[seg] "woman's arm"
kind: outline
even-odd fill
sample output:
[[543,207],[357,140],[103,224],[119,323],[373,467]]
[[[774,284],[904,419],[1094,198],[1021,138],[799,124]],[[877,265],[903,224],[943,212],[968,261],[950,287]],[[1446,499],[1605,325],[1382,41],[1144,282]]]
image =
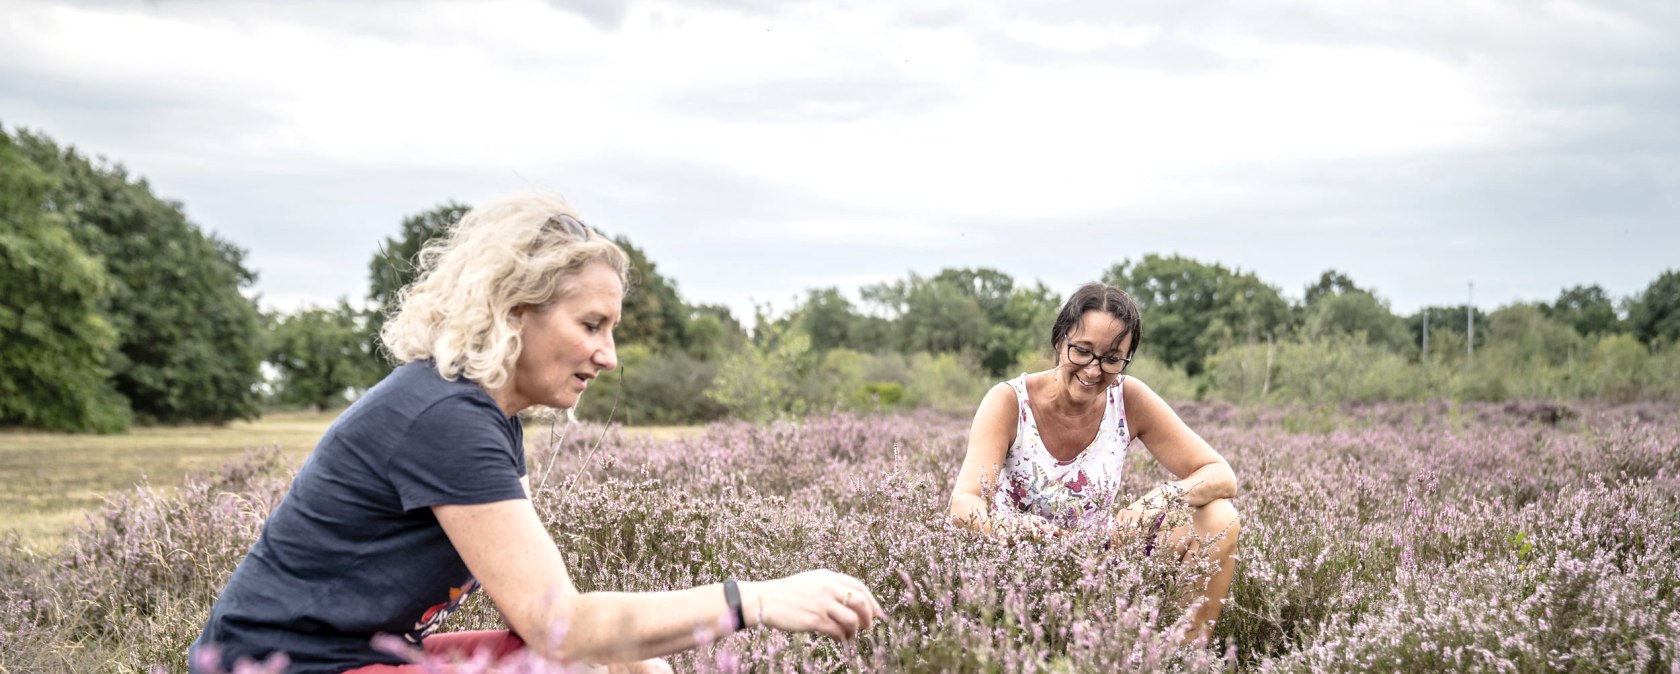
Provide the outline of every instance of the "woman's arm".
[[[1185,496],[1190,507],[1199,507],[1213,500],[1237,496],[1238,486],[1234,473],[1226,460],[1182,420],[1161,397],[1139,379],[1128,377],[1124,389],[1124,401],[1128,425],[1136,437],[1142,441],[1158,462],[1177,478],[1173,483],[1186,490]],[[1133,509],[1147,503],[1158,503],[1161,495],[1158,487],[1132,505]]]
[[[729,611],[721,584],[664,592],[636,593],[600,592],[578,594],[557,549],[529,500],[511,500],[485,504],[435,506],[432,511],[466,564],[517,633],[537,652],[565,662],[606,663],[638,660],[675,653],[697,645],[697,628],[712,629]],[[747,625],[765,624],[783,630],[821,632],[837,639],[849,638],[885,614],[872,594],[857,578],[826,571],[815,571],[772,581],[739,583]]]
[[971,427],[966,455],[952,492],[950,504],[950,519],[959,526],[990,534],[995,528],[984,490],[988,481],[995,482],[1008,449],[1014,440],[1016,412],[1019,405],[1013,389],[1006,383],[1001,383],[989,390],[977,410]]

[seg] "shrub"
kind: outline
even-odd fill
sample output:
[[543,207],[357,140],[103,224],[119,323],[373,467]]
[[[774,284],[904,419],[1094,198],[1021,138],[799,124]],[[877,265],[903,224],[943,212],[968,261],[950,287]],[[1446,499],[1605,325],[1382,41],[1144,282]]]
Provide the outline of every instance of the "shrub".
[[[1215,402],[1183,406],[1182,416],[1232,463],[1241,481],[1242,540],[1234,592],[1208,650],[1176,647],[1182,594],[1195,586],[1198,567],[1128,549],[1106,550],[1088,535],[1009,545],[954,529],[944,521],[949,489],[965,448],[966,421],[924,410],[902,415],[825,415],[760,424],[720,422],[698,436],[662,442],[584,426],[531,453],[535,503],[581,589],[654,590],[714,582],[730,574],[755,580],[823,566],[860,576],[878,593],[890,618],[853,643],[759,631],[737,634],[673,659],[682,671],[1196,672],[1229,671],[1672,671],[1680,647],[1680,463],[1680,422],[1669,405],[1382,403],[1312,408],[1324,423],[1299,425],[1301,407],[1236,407]],[[0,561],[0,667],[8,671],[144,671],[154,663],[176,671],[213,598],[281,489],[279,470],[260,456],[219,476],[194,477],[175,492],[144,487],[116,498],[62,551],[48,555],[6,546]],[[1166,475],[1144,451],[1130,459],[1122,491],[1140,494]],[[490,602],[476,598],[450,620],[449,630],[500,627]],[[481,671],[533,671],[516,664]]]
[[1354,401],[1405,400],[1418,398],[1423,389],[1421,369],[1395,353],[1368,343],[1360,336],[1334,335],[1310,340],[1285,340],[1270,344],[1248,344],[1225,348],[1208,359],[1206,379],[1209,397],[1236,402],[1268,401],[1305,403],[1323,405]]
[[1650,359],[1649,350],[1631,335],[1622,334],[1607,337],[1598,342],[1593,349],[1587,368],[1588,387],[1604,399],[1623,402],[1638,399],[1645,390],[1645,376]]
[[918,352],[910,357],[906,384],[906,398],[918,405],[940,412],[965,417],[972,416],[974,406],[994,382],[969,361],[954,354],[931,355]]
[[1153,390],[1165,399],[1171,401],[1182,401],[1195,400],[1199,397],[1196,384],[1182,368],[1171,366],[1157,359],[1144,355],[1137,355],[1127,369],[1127,374],[1144,382]]
[[705,392],[715,384],[718,365],[699,360],[684,351],[677,350],[658,352],[642,345],[629,345],[618,350],[619,369],[603,373],[592,382],[577,411],[578,418],[604,422],[609,420],[633,425],[706,423],[724,417],[728,412],[727,408]]
[[[42,645],[54,647],[27,653],[30,660],[53,663],[47,670],[84,671],[145,671],[148,664],[162,664],[172,671],[185,671],[185,648],[199,634],[215,596],[254,540],[270,510],[281,498],[286,484],[278,447],[252,453],[217,473],[189,476],[177,490],[161,489],[144,483],[130,492],[114,495],[59,552],[19,572],[20,578],[8,577],[0,596],[6,602],[8,623],[27,616],[5,633],[51,635]],[[26,554],[8,545],[8,556]],[[11,656],[9,647],[0,647],[0,654]]]
[[783,326],[770,328],[771,334],[765,336],[762,344],[748,343],[739,350],[726,356],[719,365],[714,384],[703,393],[721,406],[733,418],[762,421],[790,415],[801,415],[813,409],[812,401],[798,394],[800,383],[808,380],[808,375],[815,366],[809,337],[799,330]]

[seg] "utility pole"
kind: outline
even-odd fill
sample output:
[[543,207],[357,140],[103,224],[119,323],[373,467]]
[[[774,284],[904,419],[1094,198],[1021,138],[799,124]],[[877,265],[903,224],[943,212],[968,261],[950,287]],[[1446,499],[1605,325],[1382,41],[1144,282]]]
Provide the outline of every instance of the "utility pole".
[[1469,284],[1469,303],[1466,310],[1467,316],[1468,351],[1469,359],[1473,361],[1474,353],[1474,334],[1473,301],[1473,280]]

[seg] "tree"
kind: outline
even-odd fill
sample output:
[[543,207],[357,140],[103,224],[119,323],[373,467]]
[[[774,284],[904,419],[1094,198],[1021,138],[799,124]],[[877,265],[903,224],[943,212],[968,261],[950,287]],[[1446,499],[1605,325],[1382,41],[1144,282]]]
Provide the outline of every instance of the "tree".
[[755,334],[756,344],[750,343],[723,358],[718,365],[714,382],[703,394],[721,406],[736,418],[763,421],[786,415],[801,415],[809,411],[809,401],[796,393],[801,383],[806,381],[818,364],[808,336],[784,322],[780,323],[760,320]]
[[793,320],[798,323],[809,337],[813,348],[822,351],[853,347],[856,334],[863,317],[857,313],[851,302],[835,287],[808,290],[804,301],[790,313]]
[[863,313],[835,287],[808,290],[806,295],[783,319],[809,336],[814,349],[825,351],[847,349],[865,353],[875,353],[897,349],[897,325],[882,317]]
[[1351,291],[1322,296],[1307,309],[1304,328],[1309,337],[1319,338],[1337,335],[1361,337],[1371,344],[1403,355],[1413,349],[1404,321],[1391,313],[1386,303],[1366,291]]
[[646,345],[655,352],[680,350],[686,343],[686,329],[691,311],[681,298],[674,283],[659,274],[656,265],[623,235],[613,239],[626,253],[630,260],[629,282],[625,290],[622,318],[614,336],[618,343],[624,345]]
[[703,304],[694,306],[687,327],[687,343],[685,347],[689,354],[702,361],[714,362],[742,347],[748,341],[745,329],[725,306]]
[[1582,336],[1589,337],[1608,335],[1619,331],[1619,320],[1612,301],[1600,285],[1578,286],[1563,290],[1554,304],[1541,307],[1548,315],[1572,327]]
[[74,240],[61,220],[46,216],[44,203],[53,186],[52,178],[35,166],[6,133],[0,128],[0,343],[6,346],[0,353],[0,425],[23,425],[53,430],[116,432],[128,426],[128,405],[108,386],[106,361],[118,337],[98,311],[109,281],[98,260],[87,254]]
[[978,352],[983,342],[988,322],[983,308],[973,289],[955,282],[951,278],[925,277],[912,273],[908,279],[863,287],[861,293],[865,299],[883,307],[892,315],[895,345],[903,353],[926,352],[931,353]]
[[384,372],[377,358],[369,352],[366,334],[369,315],[341,300],[334,308],[307,308],[291,314],[273,317],[269,343],[269,361],[281,375],[275,398],[282,403],[311,406],[317,409],[331,409],[347,402],[346,394],[363,390],[375,383]]
[[989,268],[942,270],[932,281],[946,284],[975,300],[987,322],[978,346],[981,366],[992,376],[1002,377],[1026,354],[1042,346],[1061,304],[1057,295],[1041,282],[1029,287],[1017,287],[1013,279],[1003,272]]
[[1360,288],[1347,276],[1341,272],[1333,269],[1322,272],[1318,281],[1306,287],[1303,304],[1308,307],[1312,307],[1323,297],[1353,292],[1368,292]]
[[981,362],[987,373],[995,377],[1009,376],[1018,373],[1008,371],[1036,352],[1045,353],[1050,352],[1048,337],[1062,301],[1057,293],[1041,282],[1029,286],[1015,287],[996,315],[992,317]]
[[[657,350],[683,347],[686,343],[685,331],[690,311],[678,294],[674,284],[659,274],[654,263],[624,236],[613,239],[626,253],[630,261],[629,281],[624,298],[622,319],[615,335],[620,345],[645,344]],[[384,353],[378,335],[388,317],[396,310],[400,292],[418,277],[417,256],[430,241],[443,235],[470,210],[470,206],[451,200],[428,211],[406,217],[397,236],[387,238],[370,263],[370,300],[378,305],[368,325],[370,347],[375,355]]]
[[990,268],[945,268],[929,280],[933,283],[949,285],[963,295],[973,298],[989,322],[995,322],[1002,317],[1014,290],[1014,280],[1003,272]]
[[1670,270],[1665,272],[1655,280],[1641,293],[1629,302],[1627,322],[1633,335],[1649,347],[1671,347],[1680,341],[1680,271]]
[[1587,342],[1572,327],[1554,318],[1547,317],[1543,306],[1518,303],[1499,308],[1489,315],[1486,326],[1490,350],[1502,348],[1517,365],[1525,367],[1540,365],[1559,365],[1584,356]]
[[[471,209],[467,206],[451,200],[430,210],[403,218],[399,236],[386,238],[369,264],[370,281],[369,300],[376,305],[367,323],[369,353],[379,356],[385,353],[379,334],[388,317],[396,310],[400,291],[414,281],[418,275],[418,255],[427,243],[444,234]],[[375,357],[383,369],[381,376],[389,369],[387,358]]]
[[1404,321],[1392,314],[1387,303],[1369,291],[1359,287],[1346,275],[1335,270],[1328,270],[1322,273],[1318,281],[1308,286],[1305,292],[1303,325],[1308,336],[1316,339],[1339,335],[1365,339],[1368,343],[1399,353],[1407,353],[1412,347]]
[[259,411],[257,390],[263,353],[261,320],[255,302],[242,293],[256,278],[243,264],[244,250],[203,232],[186,218],[179,203],[158,199],[143,179],[131,179],[122,166],[91,162],[71,148],[61,149],[46,137],[20,132],[19,145],[34,164],[56,179],[44,202],[46,217],[62,220],[77,244],[101,262],[111,282],[100,306],[102,315],[120,337],[108,360],[112,383],[139,419],[164,423],[215,422],[254,417]]
[[[852,348],[868,351],[887,345],[903,353],[962,353],[975,357],[990,375],[1002,376],[1026,354],[1039,347],[1060,304],[1055,293],[1041,283],[1019,288],[1007,274],[992,268],[946,268],[929,278],[912,273],[907,279],[863,287],[863,299],[885,310],[890,319],[862,315],[853,324]],[[872,336],[883,331],[890,335],[885,344]]]
[[1188,374],[1195,375],[1203,371],[1205,359],[1220,347],[1234,342],[1255,342],[1284,331],[1290,325],[1289,306],[1277,289],[1259,280],[1255,275],[1174,255],[1166,258],[1150,253],[1135,263],[1127,260],[1111,267],[1104,275],[1104,282],[1125,289],[1138,303],[1143,315],[1144,348],[1169,364],[1183,366]]

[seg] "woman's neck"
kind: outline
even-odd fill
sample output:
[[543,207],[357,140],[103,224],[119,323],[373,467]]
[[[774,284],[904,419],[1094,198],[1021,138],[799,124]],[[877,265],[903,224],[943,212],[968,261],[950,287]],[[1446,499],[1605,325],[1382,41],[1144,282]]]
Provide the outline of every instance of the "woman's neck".
[[1080,403],[1073,400],[1067,395],[1065,382],[1060,381],[1060,370],[1052,370],[1044,373],[1040,408],[1055,416],[1070,420],[1077,420],[1091,415],[1093,409],[1100,408],[1101,397],[1094,397],[1090,403]]

